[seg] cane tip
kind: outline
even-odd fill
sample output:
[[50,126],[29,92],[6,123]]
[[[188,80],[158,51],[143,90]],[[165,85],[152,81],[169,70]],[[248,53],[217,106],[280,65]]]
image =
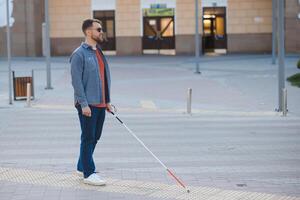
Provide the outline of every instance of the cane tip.
[[191,190],[187,189],[187,193],[190,193],[190,191]]

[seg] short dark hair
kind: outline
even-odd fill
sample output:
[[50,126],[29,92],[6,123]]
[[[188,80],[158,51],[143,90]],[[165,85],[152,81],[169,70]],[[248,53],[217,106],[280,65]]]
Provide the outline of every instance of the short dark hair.
[[94,22],[99,23],[101,26],[102,24],[102,22],[100,20],[96,19],[87,19],[83,21],[82,26],[82,30],[85,35],[86,33],[85,32],[88,28],[92,27]]

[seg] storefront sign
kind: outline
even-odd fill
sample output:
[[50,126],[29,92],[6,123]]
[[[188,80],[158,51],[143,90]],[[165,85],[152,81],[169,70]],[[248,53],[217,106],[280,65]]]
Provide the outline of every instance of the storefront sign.
[[174,9],[172,8],[152,8],[148,9],[143,9],[143,16],[151,17],[166,16],[174,16]]

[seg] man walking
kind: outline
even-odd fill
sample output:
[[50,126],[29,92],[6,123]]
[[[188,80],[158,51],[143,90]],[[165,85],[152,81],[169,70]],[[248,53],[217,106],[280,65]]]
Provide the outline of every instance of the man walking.
[[82,30],[85,36],[85,40],[72,54],[70,58],[71,66],[72,85],[74,89],[74,98],[75,106],[78,112],[81,129],[81,138],[80,153],[77,166],[77,170],[78,174],[83,175],[83,182],[87,184],[98,185],[105,185],[106,182],[95,173],[95,164],[93,158],[93,153],[97,143],[101,136],[103,126],[105,118],[105,110],[113,111],[112,105],[110,103],[110,86],[111,84],[109,67],[103,54],[100,48],[99,43],[103,41],[103,34],[101,21],[94,19],[86,19],[82,25]]

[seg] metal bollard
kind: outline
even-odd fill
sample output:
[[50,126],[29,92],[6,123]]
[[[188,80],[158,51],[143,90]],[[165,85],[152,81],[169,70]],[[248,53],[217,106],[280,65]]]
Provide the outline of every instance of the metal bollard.
[[35,81],[34,74],[34,70],[32,70],[32,83],[31,90],[32,88],[31,93],[31,94],[33,101],[35,99],[34,86],[34,79]]
[[29,83],[27,83],[27,94],[26,92],[27,96],[27,107],[31,107],[31,84]]
[[192,98],[192,89],[190,88],[188,88],[187,97],[187,114],[191,114],[191,110]]
[[282,105],[283,103],[282,108],[283,116],[286,116],[287,114],[288,109],[287,108],[287,89],[285,88],[282,89],[283,96],[282,99],[283,97],[282,101]]

